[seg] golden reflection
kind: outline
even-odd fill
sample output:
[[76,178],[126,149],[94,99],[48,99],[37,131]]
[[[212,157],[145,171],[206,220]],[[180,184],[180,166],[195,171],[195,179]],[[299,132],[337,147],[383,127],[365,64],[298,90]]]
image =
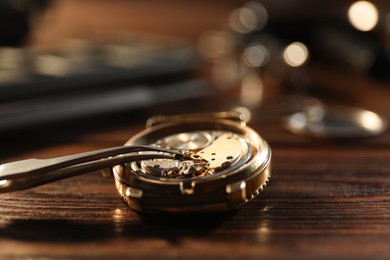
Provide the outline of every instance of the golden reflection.
[[271,231],[270,230],[268,226],[266,225],[264,226],[259,227],[257,231],[259,232],[257,233],[263,234],[261,235],[267,234]]
[[370,2],[366,1],[358,1],[353,3],[350,7],[348,11],[348,17],[351,24],[357,29],[361,31],[369,31],[373,29],[374,29],[378,22],[378,10],[374,4]]
[[113,215],[112,214],[114,224],[115,232],[120,233],[123,231],[123,224],[125,220],[124,219],[124,211],[118,208],[114,210]]
[[266,242],[270,237],[272,233],[272,231],[270,227],[270,220],[266,219],[263,219],[259,224],[259,226],[256,231],[257,234],[259,238],[262,242]]
[[272,210],[274,206],[269,206],[269,205],[262,208],[259,212],[260,216],[261,214],[261,219],[258,221],[256,230],[255,231],[259,240],[262,242],[266,242],[271,238],[273,229],[273,224],[272,226],[273,220],[273,214]]
[[309,52],[305,44],[304,44],[300,42],[293,42],[284,49],[283,55],[284,61],[289,65],[293,67],[299,67],[303,65],[307,60],[309,56]]

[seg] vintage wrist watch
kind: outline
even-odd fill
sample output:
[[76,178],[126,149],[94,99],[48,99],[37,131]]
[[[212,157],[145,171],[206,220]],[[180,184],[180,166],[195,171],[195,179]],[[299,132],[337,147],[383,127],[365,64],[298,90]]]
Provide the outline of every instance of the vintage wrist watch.
[[113,168],[117,190],[133,209],[149,212],[210,212],[226,210],[234,208],[255,197],[263,188],[270,176],[270,165],[271,151],[266,142],[253,130],[246,125],[240,113],[232,112],[203,115],[169,116],[157,116],[148,120],[146,129],[129,140],[125,145],[151,145],[167,149],[178,150],[182,152],[184,158],[176,159],[156,159],[147,161],[127,163]]
[[110,168],[115,180],[117,190],[130,207],[138,211],[151,213],[156,212],[178,213],[199,212],[214,212],[228,210],[237,207],[253,198],[264,188],[270,177],[270,169],[271,151],[267,143],[252,129],[247,126],[241,114],[237,112],[222,112],[210,114],[199,114],[176,116],[156,116],[148,120],[146,129],[132,137],[123,147],[116,147],[85,153],[49,159],[32,159],[4,164],[0,165],[0,193],[28,188],[91,171],[104,168]]

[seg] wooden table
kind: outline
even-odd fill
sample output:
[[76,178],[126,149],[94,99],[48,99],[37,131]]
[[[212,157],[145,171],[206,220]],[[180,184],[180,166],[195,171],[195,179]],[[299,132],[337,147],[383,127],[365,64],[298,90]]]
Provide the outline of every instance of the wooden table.
[[[273,100],[280,98],[281,93],[271,93],[271,88],[265,87],[265,103],[258,109],[249,125],[261,134],[269,143],[273,151],[272,166],[272,179],[262,194],[236,211],[218,215],[176,217],[172,216],[143,216],[131,210],[120,198],[111,179],[102,178],[100,172],[95,172],[24,191],[0,194],[0,258],[58,258],[62,259],[77,258],[105,259],[187,257],[198,258],[337,258],[390,258],[390,218],[390,132],[374,138],[342,142],[316,139],[290,134],[281,127],[278,114],[269,116],[266,111],[277,111],[278,107]],[[155,113],[212,111],[230,108],[234,103],[231,97],[219,97],[216,105],[208,99],[170,104],[139,111],[130,111],[110,116],[49,126],[36,129],[21,129],[15,133],[0,134],[0,162],[6,162],[33,157],[44,158],[64,155],[120,145],[134,134],[143,129],[146,118]],[[334,86],[333,90],[344,94],[338,96],[337,102],[361,106],[381,113],[390,120],[388,84],[337,72],[315,69],[311,73],[314,79],[326,87]],[[358,86],[358,89],[348,89],[348,86]],[[36,41],[43,39],[37,36]]]
[[[184,257],[285,258],[334,258],[387,258],[390,254],[388,243],[390,236],[390,149],[390,136],[389,131],[378,137],[348,142],[337,142],[297,136],[286,132],[275,118],[265,116],[259,109],[250,125],[270,143],[273,152],[271,181],[262,194],[236,211],[215,216],[176,217],[172,216],[142,216],[131,210],[120,198],[113,184],[113,179],[106,179],[96,172],[50,184],[29,190],[0,195],[0,258],[17,257],[118,259],[128,257]],[[81,152],[123,144],[132,135],[143,128],[143,122],[148,115],[158,111],[172,113],[177,107],[192,111],[212,110],[213,106],[196,100],[136,112],[132,111],[114,116],[93,120],[78,121],[71,124],[53,125],[44,129],[26,130],[1,136],[1,162],[33,157],[42,158]],[[390,98],[390,91],[374,85],[372,81],[366,80],[372,86],[348,101],[376,110],[389,118],[386,101]],[[230,99],[226,98],[218,108],[232,104]],[[264,108],[272,108],[273,102],[265,102]]]

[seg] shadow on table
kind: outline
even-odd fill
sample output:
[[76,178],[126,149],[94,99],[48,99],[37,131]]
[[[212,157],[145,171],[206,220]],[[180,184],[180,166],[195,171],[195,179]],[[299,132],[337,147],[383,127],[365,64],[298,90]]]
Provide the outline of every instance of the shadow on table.
[[185,236],[192,236],[199,237],[206,236],[225,222],[234,217],[238,211],[217,214],[187,215],[174,216],[170,215],[144,215],[139,219],[134,219],[134,221],[115,223],[116,222],[89,223],[59,219],[59,220],[44,219],[40,220],[15,220],[7,224],[0,225],[0,238],[10,238],[24,241],[47,242],[75,242],[102,241],[111,239],[116,237],[139,238],[164,238],[174,243],[179,238]]

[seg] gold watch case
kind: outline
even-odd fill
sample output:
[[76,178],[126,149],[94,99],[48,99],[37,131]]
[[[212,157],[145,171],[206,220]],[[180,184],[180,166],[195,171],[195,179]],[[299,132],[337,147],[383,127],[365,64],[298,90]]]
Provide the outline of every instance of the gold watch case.
[[134,145],[150,145],[173,150],[178,150],[183,154],[183,158],[171,159],[157,159],[127,163],[112,167],[117,190],[130,207],[138,211],[147,212],[187,213],[194,212],[215,212],[233,209],[254,198],[264,188],[270,177],[271,150],[267,143],[254,130],[247,126],[240,113],[236,112],[222,112],[222,113],[179,116],[156,116],[147,121],[146,129],[137,134],[125,143],[125,146]]

